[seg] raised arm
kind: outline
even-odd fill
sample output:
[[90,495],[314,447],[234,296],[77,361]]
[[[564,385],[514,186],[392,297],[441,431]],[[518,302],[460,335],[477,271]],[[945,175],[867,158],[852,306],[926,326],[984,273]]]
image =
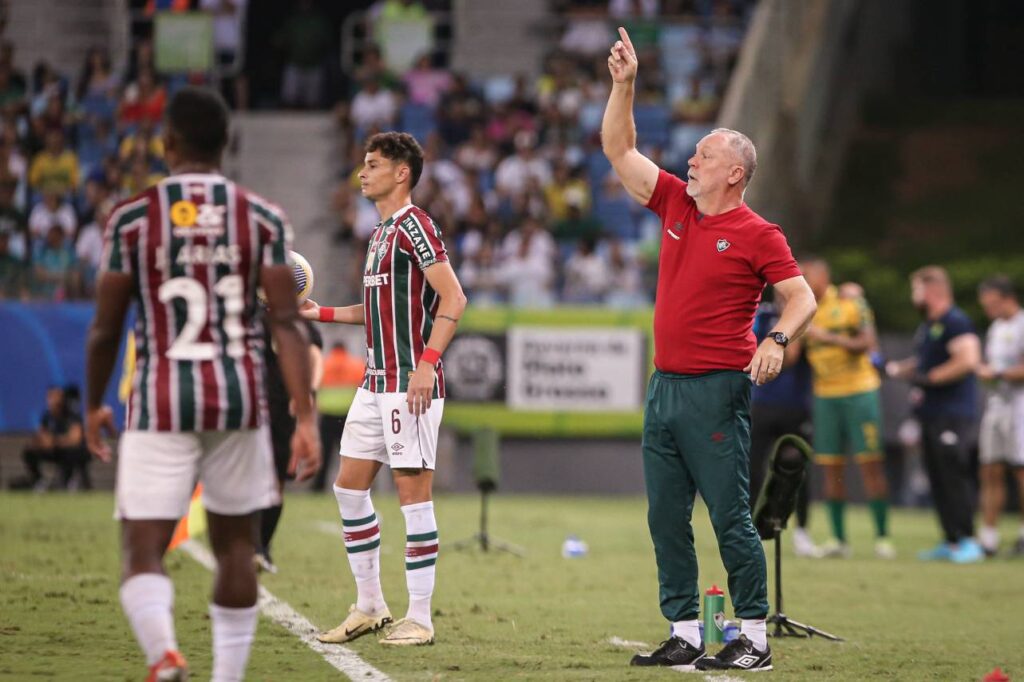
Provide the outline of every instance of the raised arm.
[[638,65],[635,50],[624,28],[619,26],[620,39],[612,46],[608,60],[609,69],[612,79],[612,88],[602,122],[601,135],[602,149],[630,196],[643,205],[647,205],[654,191],[659,175],[659,169],[657,165],[638,151],[636,147],[637,135],[633,116],[634,86]]

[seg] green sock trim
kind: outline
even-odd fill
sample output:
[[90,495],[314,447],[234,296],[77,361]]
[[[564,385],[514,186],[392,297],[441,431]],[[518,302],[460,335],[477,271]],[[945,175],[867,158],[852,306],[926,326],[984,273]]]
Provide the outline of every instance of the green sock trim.
[[841,543],[845,543],[846,539],[845,530],[845,501],[837,500],[827,500],[826,505],[829,513],[833,536]]
[[888,502],[884,499],[869,500],[869,505],[874,522],[877,537],[884,538],[888,536],[888,528],[887,524],[888,516]]

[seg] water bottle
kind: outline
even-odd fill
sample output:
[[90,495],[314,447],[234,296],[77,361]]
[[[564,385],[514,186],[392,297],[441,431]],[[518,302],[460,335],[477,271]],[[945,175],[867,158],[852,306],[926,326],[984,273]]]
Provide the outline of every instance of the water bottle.
[[724,592],[715,584],[705,592],[704,605],[704,643],[722,643],[724,639]]
[[739,624],[733,621],[727,620],[724,622],[723,635],[723,641],[727,644],[738,638],[739,634]]
[[569,535],[564,542],[562,546],[562,554],[563,558],[579,558],[587,556],[588,551],[587,543],[582,540],[578,537],[574,535]]

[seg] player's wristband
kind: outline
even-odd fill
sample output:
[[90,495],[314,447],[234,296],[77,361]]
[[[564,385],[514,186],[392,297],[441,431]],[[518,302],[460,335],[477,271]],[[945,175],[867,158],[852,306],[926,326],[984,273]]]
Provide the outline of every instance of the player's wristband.
[[319,312],[319,321],[324,322],[333,322],[335,319],[335,307],[320,307]]
[[420,362],[427,362],[433,366],[437,365],[441,357],[440,353],[436,350],[428,347],[426,347],[421,355]]

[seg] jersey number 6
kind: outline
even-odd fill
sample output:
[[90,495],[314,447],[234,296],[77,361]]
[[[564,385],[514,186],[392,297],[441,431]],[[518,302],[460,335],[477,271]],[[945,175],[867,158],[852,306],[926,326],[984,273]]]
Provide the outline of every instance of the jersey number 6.
[[400,411],[397,409],[393,409],[391,417],[391,424],[392,430],[394,434],[399,434],[401,429]]

